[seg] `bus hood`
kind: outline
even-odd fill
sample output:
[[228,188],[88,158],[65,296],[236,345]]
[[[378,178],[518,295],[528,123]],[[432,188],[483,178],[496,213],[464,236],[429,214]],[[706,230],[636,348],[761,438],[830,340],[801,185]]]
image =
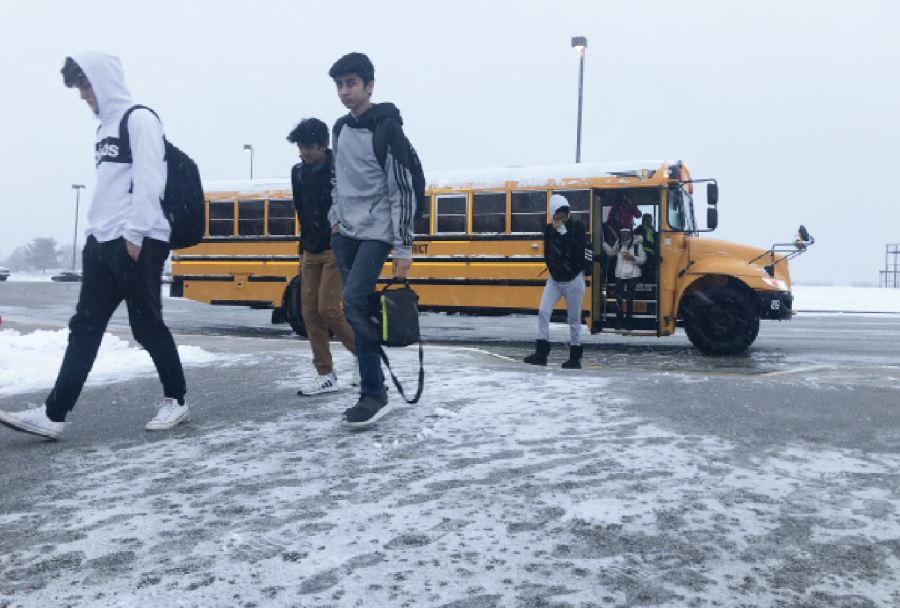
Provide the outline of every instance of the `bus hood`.
[[[721,240],[689,237],[688,250],[692,263],[687,274],[703,274],[720,273],[734,276],[757,277],[771,277],[764,267],[772,264],[773,259],[768,250]],[[790,284],[788,266],[783,254],[774,254],[774,278],[783,280]],[[767,288],[754,281],[751,285],[754,289]]]

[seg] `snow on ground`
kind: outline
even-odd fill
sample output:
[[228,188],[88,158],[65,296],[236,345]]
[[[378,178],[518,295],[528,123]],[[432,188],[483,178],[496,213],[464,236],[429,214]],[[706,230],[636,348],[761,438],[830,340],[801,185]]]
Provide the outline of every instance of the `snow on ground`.
[[794,304],[794,310],[801,311],[830,312],[864,312],[868,313],[877,312],[900,313],[900,289],[870,288],[862,287],[820,286],[801,286],[793,286]]
[[[40,330],[24,335],[12,329],[1,329],[0,334],[0,396],[23,393],[52,388],[63,359],[68,340],[68,330]],[[138,375],[157,374],[152,361],[148,353],[111,333],[106,333],[87,384],[94,385],[125,381]],[[184,345],[177,348],[184,366],[205,365],[217,360],[219,356],[197,347]]]
[[[735,606],[737,596],[756,606],[797,605],[800,598],[868,598],[855,605],[894,605],[896,587],[884,581],[900,569],[900,558],[879,547],[896,539],[896,498],[882,480],[900,469],[900,456],[795,445],[778,451],[738,455],[727,438],[670,432],[628,412],[633,384],[596,375],[525,370],[479,359],[463,349],[432,348],[428,398],[422,405],[398,410],[383,422],[384,432],[346,433],[335,424],[333,396],[314,398],[272,423],[214,427],[200,435],[174,437],[134,447],[104,446],[58,457],[58,473],[33,505],[0,516],[0,542],[28,527],[28,547],[6,546],[0,554],[1,589],[13,601],[35,606],[411,606],[467,608],[529,606]],[[415,357],[395,357],[405,378],[413,374]]]
[[51,282],[51,278],[57,271],[49,271],[45,273],[33,272],[12,272],[7,279],[8,282]]

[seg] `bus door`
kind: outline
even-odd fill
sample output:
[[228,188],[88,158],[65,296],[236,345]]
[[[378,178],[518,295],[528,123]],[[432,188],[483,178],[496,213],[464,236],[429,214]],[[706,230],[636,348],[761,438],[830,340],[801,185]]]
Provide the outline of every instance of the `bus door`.
[[[643,275],[635,280],[635,293],[632,306],[631,334],[657,335],[659,326],[658,311],[658,249],[660,217],[660,190],[656,188],[626,189],[595,189],[593,191],[593,237],[594,265],[592,287],[592,317],[590,326],[592,333],[615,332],[618,308],[616,296],[616,256],[607,256],[601,243],[614,247],[619,236],[609,222],[610,213],[623,195],[632,204],[631,225],[637,235],[645,233],[650,236],[642,243],[647,259],[641,268]],[[638,229],[646,221],[652,230]],[[639,217],[634,216],[635,207],[638,212]]]

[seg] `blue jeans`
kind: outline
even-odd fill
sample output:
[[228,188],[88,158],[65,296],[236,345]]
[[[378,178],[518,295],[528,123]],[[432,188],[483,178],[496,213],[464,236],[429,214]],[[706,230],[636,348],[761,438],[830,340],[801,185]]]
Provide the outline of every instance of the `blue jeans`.
[[381,364],[380,351],[377,331],[369,319],[370,315],[370,304],[369,297],[374,293],[377,281],[393,245],[384,242],[371,240],[357,240],[334,232],[331,237],[331,246],[337,260],[343,291],[343,311],[347,321],[354,331],[356,351],[361,379],[360,394],[383,398],[386,392]]

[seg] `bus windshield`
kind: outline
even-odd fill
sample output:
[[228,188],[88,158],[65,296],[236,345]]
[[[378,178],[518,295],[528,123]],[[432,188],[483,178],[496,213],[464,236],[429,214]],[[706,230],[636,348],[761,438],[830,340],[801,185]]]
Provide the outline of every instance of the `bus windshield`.
[[674,231],[682,231],[690,234],[696,232],[696,226],[694,218],[694,211],[693,198],[684,189],[681,185],[671,185],[668,190],[667,218],[670,229]]

